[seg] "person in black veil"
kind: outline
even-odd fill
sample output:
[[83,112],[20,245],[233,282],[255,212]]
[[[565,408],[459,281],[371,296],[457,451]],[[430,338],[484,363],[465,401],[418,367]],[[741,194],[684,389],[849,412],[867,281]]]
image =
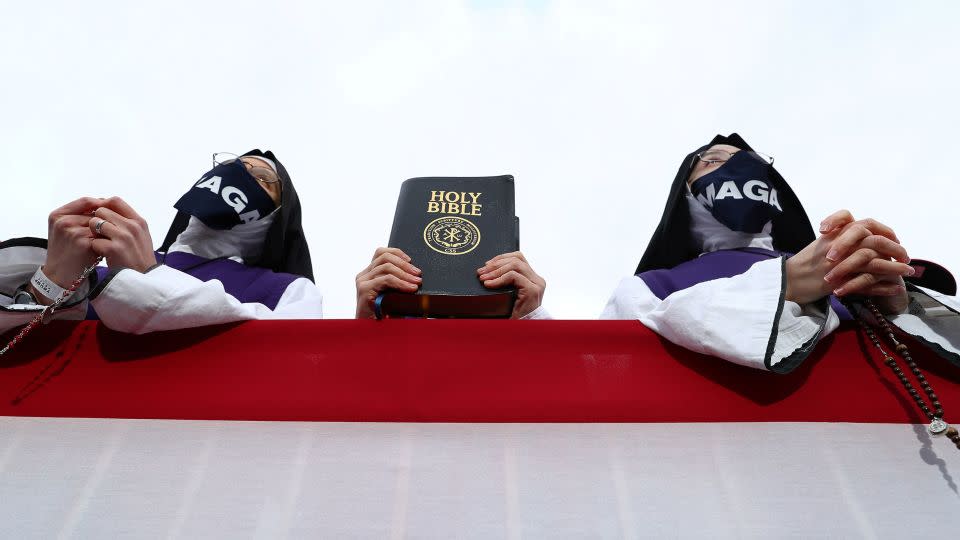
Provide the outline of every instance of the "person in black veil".
[[[960,304],[954,296],[957,285],[948,272],[926,261],[911,261],[892,229],[874,219],[856,220],[844,209],[823,220],[818,238],[797,196],[773,166],[773,159],[754,151],[739,135],[719,136],[686,156],[677,173],[661,221],[643,255],[634,275],[621,281],[606,306],[601,318],[637,319],[672,342],[701,353],[710,354],[742,365],[784,373],[792,371],[808,356],[818,342],[850,315],[837,298],[858,295],[871,297],[891,321],[930,344],[938,352],[960,366]],[[932,317],[939,310],[944,310],[948,317]]]
[[59,318],[99,318],[110,328],[126,332],[141,333],[264,318],[322,318],[322,295],[314,283],[309,248],[302,228],[300,201],[287,171],[271,151],[253,150],[242,155],[215,154],[213,168],[205,174],[173,205],[179,210],[161,247],[155,252],[146,222],[122,198],[81,198],[53,211],[49,218],[49,239],[13,239],[0,245],[1,331],[24,323],[68,288],[80,273],[102,255],[109,266],[99,266],[56,313]]

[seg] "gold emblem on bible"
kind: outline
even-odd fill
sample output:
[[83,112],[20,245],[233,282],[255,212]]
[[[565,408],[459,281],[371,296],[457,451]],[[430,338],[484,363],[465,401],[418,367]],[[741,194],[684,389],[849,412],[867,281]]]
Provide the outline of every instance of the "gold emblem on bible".
[[470,252],[479,245],[481,236],[479,228],[467,219],[454,216],[444,216],[432,221],[425,227],[423,235],[425,243],[433,250],[446,255],[460,255]]

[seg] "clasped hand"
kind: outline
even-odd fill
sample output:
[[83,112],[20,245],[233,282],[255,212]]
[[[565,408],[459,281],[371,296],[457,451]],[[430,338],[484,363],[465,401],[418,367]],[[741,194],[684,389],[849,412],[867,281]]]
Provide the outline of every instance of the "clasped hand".
[[786,262],[787,281],[786,299],[802,304],[817,300],[832,293],[839,297],[855,294],[872,297],[884,313],[900,313],[906,310],[908,302],[903,277],[912,275],[916,272],[909,264],[910,258],[891,228],[873,219],[855,220],[849,211],[841,210],[824,219],[820,228],[821,236]]
[[[82,197],[55,210],[48,216],[48,248],[43,270],[47,277],[66,289],[80,274],[84,268],[94,263],[98,257],[103,256],[111,268],[129,268],[142,272],[156,264],[152,241],[146,221],[128,204],[118,197],[107,198]],[[96,225],[103,222],[98,231]]]

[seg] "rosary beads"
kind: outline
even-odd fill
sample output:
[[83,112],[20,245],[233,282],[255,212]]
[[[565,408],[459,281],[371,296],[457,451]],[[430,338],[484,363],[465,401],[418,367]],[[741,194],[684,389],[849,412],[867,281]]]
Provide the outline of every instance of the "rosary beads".
[[[942,405],[932,387],[913,359],[907,346],[898,340],[887,320],[873,301],[867,298],[863,304],[870,310],[880,329],[893,348],[905,361],[908,369],[913,375],[926,396],[926,400],[910,381],[906,374],[893,355],[885,351],[875,330],[858,315],[853,315],[867,336],[883,357],[883,361],[898,378],[904,387],[930,422],[928,429],[934,435],[945,434],[960,450],[960,434],[956,428],[951,426],[943,420],[944,413]],[[856,312],[848,306],[849,311],[853,314]]]

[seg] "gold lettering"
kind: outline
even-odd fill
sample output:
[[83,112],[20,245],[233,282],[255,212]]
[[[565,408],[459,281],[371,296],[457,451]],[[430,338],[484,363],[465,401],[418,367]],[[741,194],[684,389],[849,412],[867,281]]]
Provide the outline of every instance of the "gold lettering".
[[482,192],[459,192],[439,191],[433,190],[427,205],[427,212],[431,213],[454,214],[476,216],[481,216],[482,205],[478,204]]

